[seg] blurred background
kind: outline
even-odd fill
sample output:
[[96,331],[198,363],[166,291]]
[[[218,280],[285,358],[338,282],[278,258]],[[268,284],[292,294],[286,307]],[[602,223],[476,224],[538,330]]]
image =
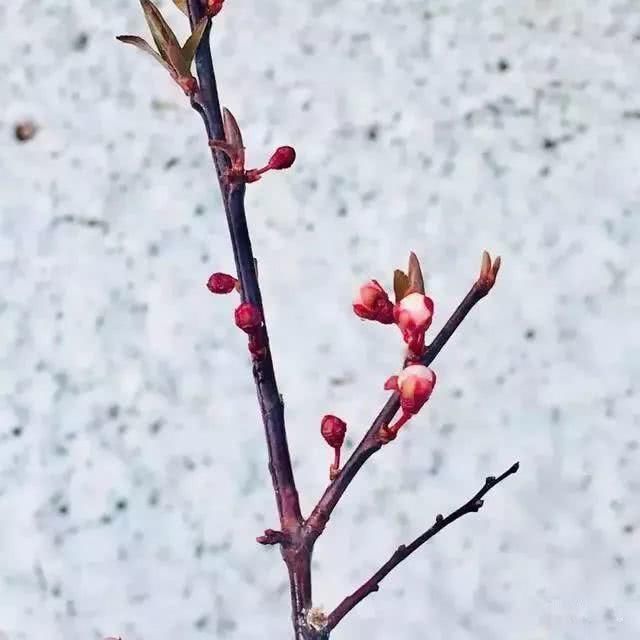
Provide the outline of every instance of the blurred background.
[[[280,143],[295,145],[299,159],[289,172],[271,174],[248,189],[247,204],[300,492],[307,513],[326,486],[330,451],[318,434],[321,415],[334,412],[348,422],[350,443],[357,442],[388,395],[381,386],[402,357],[399,331],[357,320],[350,303],[359,285],[372,276],[387,286],[412,249],[420,256],[436,304],[433,336],[476,278],[483,248],[505,260],[496,290],[477,307],[434,364],[439,383],[428,405],[397,440],[367,464],[332,519],[315,552],[314,603],[330,610],[396,549],[469,498],[485,479],[521,460],[521,471],[490,494],[481,513],[461,519],[399,568],[335,631],[335,639],[526,640],[630,639],[640,634],[640,341],[637,328],[640,309],[640,3],[636,0],[446,0],[261,0],[229,0],[215,22],[214,53],[222,102],[235,113],[243,129],[250,166],[260,166]],[[20,0],[0,4],[0,74],[0,636],[9,640],[121,636],[126,640],[209,638],[252,640],[291,637],[287,578],[277,550],[256,545],[254,537],[277,522],[245,339],[232,324],[234,298],[210,296],[204,285],[211,271],[233,271],[230,245],[201,121],[163,70],[142,53],[115,42],[116,33],[148,34],[136,0]],[[167,0],[159,4],[180,35],[187,35],[186,19]]]

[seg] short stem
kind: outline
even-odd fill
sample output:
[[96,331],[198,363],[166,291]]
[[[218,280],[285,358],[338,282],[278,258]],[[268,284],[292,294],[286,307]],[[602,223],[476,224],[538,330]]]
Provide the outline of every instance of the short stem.
[[406,424],[411,418],[412,414],[407,413],[403,412],[393,425],[384,428],[384,435],[385,439],[390,436],[390,439],[394,439],[397,435],[402,426]]

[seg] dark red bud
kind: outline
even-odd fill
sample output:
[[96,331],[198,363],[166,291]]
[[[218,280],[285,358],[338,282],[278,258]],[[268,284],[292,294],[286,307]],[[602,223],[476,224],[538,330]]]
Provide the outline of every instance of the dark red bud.
[[265,357],[266,353],[266,347],[263,340],[261,335],[256,333],[249,336],[248,348],[254,360],[261,360]]
[[286,169],[292,166],[296,158],[296,153],[293,147],[287,146],[282,146],[277,148],[269,160],[267,167],[272,170],[279,170]]
[[325,415],[321,422],[321,433],[326,442],[335,449],[339,449],[343,445],[346,433],[347,427],[346,423],[339,418],[333,415]]
[[237,286],[237,279],[230,275],[225,273],[213,273],[210,277],[207,283],[207,287],[213,294],[227,294],[234,290]]
[[235,325],[247,333],[250,334],[254,333],[261,325],[262,321],[260,311],[253,304],[246,302],[238,306],[235,311]]

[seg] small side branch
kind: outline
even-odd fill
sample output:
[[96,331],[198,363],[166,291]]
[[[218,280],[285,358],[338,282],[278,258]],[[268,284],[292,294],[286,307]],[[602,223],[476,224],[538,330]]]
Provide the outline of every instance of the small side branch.
[[[367,460],[386,443],[380,434],[381,428],[390,424],[400,407],[400,398],[398,393],[393,393],[373,422],[371,426],[338,475],[329,485],[313,510],[305,524],[305,534],[312,543],[320,536],[333,511],[356,475]],[[499,258],[492,262],[486,251],[483,255],[479,277],[440,331],[425,351],[420,363],[427,366],[431,364],[474,306],[490,292],[495,282],[501,263]]]
[[487,477],[483,486],[477,493],[464,504],[447,516],[437,515],[434,524],[426,531],[409,544],[399,546],[386,563],[377,571],[361,586],[344,600],[329,614],[326,627],[330,632],[347,614],[370,594],[378,591],[380,582],[396,567],[421,546],[449,525],[464,515],[477,512],[482,508],[484,496],[493,488],[509,476],[515,474],[519,468],[519,463],[517,462],[506,471],[498,477]]

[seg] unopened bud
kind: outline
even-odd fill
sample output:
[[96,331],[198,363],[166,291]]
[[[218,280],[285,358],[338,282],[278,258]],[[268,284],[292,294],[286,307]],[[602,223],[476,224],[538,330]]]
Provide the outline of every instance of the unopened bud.
[[422,365],[410,365],[403,370],[398,376],[397,382],[400,393],[401,401],[401,405],[404,412],[411,414],[417,413],[428,400],[432,392],[436,382],[436,375],[432,370]]
[[213,294],[227,294],[237,288],[237,279],[230,275],[225,273],[219,273],[219,272],[211,275],[207,283],[207,287]]
[[409,414],[416,414],[428,400],[432,392],[436,382],[436,374],[430,369],[424,365],[417,364],[406,366],[398,376],[391,376],[385,383],[384,388],[388,390],[400,391],[400,395],[401,405],[404,413]]
[[269,160],[267,167],[271,170],[281,170],[286,169],[292,166],[296,158],[296,153],[294,148],[290,146],[282,146],[277,148]]
[[364,285],[360,287],[358,294],[353,303],[353,307],[354,313],[363,319],[377,321],[384,324],[392,324],[394,321],[394,307],[389,298],[387,293],[376,280],[371,280]]
[[253,304],[246,302],[238,306],[235,311],[235,324],[242,330],[249,334],[253,333],[261,326],[262,320],[260,312]]
[[347,426],[345,422],[339,418],[333,415],[325,415],[321,422],[321,433],[328,445],[335,449],[341,448],[344,442]]
[[261,335],[254,333],[249,335],[248,349],[252,356],[253,360],[262,360],[265,356],[267,350]]
[[405,297],[395,306],[394,313],[394,319],[405,336],[417,331],[425,331],[430,325],[432,320],[434,307],[432,299],[420,293],[411,293]]

